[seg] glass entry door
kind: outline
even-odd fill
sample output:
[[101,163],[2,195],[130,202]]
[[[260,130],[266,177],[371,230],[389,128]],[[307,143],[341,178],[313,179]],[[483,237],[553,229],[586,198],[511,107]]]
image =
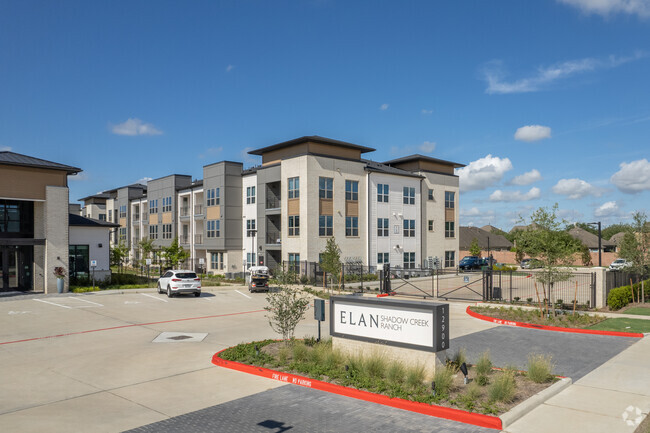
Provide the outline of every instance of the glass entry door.
[[33,251],[33,246],[4,246],[0,248],[0,290],[32,290]]

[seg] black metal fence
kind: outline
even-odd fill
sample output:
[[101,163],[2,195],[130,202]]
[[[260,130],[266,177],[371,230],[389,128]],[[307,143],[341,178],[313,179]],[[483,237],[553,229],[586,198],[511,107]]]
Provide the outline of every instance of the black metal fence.
[[323,270],[320,263],[307,261],[291,262],[283,261],[282,268],[286,271],[290,271],[296,274],[297,283],[309,284],[320,287],[341,287],[341,289],[354,287],[362,290],[370,285],[378,286],[378,281],[379,277],[375,266],[366,266],[359,263],[342,263],[338,274],[334,275]]

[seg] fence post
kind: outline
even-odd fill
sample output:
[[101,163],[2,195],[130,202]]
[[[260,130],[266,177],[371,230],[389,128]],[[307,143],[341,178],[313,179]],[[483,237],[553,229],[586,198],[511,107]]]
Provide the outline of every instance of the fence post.
[[380,286],[379,288],[380,293],[384,293],[383,289],[384,279],[384,272],[383,270],[379,270],[379,282]]

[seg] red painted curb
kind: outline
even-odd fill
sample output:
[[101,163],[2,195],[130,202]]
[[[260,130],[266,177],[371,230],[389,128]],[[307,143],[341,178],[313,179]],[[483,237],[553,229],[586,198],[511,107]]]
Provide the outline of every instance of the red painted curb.
[[645,334],[641,333],[596,330],[576,328],[568,328],[535,324],[499,319],[487,316],[485,316],[471,310],[471,306],[467,306],[466,313],[475,318],[497,324],[504,325],[536,329],[560,332],[564,332],[601,335],[625,337],[643,338]]
[[234,361],[225,360],[219,357],[220,353],[228,349],[223,349],[215,354],[212,359],[213,364],[219,366],[254,375],[310,388],[384,405],[422,414],[478,426],[501,430],[502,422],[500,418],[492,416],[468,412],[458,409],[450,408],[405,400],[372,393],[301,376],[293,374],[275,371],[270,369],[249,365]]

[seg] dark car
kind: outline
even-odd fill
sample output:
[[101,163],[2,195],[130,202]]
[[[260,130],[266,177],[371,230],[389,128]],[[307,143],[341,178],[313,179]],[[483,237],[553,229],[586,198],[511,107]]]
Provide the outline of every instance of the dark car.
[[459,270],[478,270],[482,267],[487,265],[487,260],[477,256],[465,256],[459,263]]

